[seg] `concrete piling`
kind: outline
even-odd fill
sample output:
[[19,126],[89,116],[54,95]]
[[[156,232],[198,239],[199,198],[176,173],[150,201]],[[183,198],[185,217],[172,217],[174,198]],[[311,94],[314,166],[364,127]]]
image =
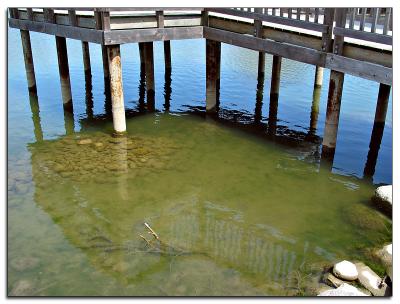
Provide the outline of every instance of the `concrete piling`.
[[121,133],[126,131],[125,111],[124,104],[124,100],[122,78],[121,58],[120,53],[120,45],[111,45],[107,47],[110,76],[110,86],[112,106],[112,111],[114,131],[117,133]]
[[326,115],[324,135],[323,139],[322,156],[324,158],[333,160],[334,153],[335,153],[340,112],[341,100],[343,87],[344,77],[344,73],[332,70],[330,75],[330,79],[328,97]]
[[220,71],[221,49],[221,44],[220,42],[207,39],[206,42],[206,112],[216,112],[218,109],[219,98],[220,80]]
[[66,40],[66,38],[62,37],[56,36],[56,44],[58,60],[58,63],[60,79],[62,95],[64,110],[72,112],[73,110],[72,97],[70,79],[68,59]]
[[36,93],[37,91],[35,74],[34,67],[31,45],[31,44],[29,31],[25,30],[20,30],[24,59],[26,74],[28,86],[28,89],[30,93]]
[[323,80],[323,76],[324,68],[322,67],[316,66],[315,73],[314,83],[314,87],[318,88],[322,87]]

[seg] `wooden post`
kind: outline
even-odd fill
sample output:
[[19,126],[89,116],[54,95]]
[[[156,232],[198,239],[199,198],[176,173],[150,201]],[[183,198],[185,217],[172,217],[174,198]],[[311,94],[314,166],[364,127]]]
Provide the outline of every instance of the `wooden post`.
[[56,36],[56,44],[58,60],[59,71],[61,87],[62,92],[63,104],[65,110],[71,112],[73,111],[72,97],[70,79],[68,60],[67,47],[66,42],[66,38],[62,37]]
[[[332,165],[336,146],[338,127],[343,86],[344,78],[344,73],[332,70],[330,76],[327,105],[325,125],[322,152],[321,157],[326,160]],[[338,27],[344,27],[346,20],[346,9],[340,8],[335,9],[335,22]],[[344,40],[344,36],[335,35],[333,50],[334,53],[340,55],[342,54]]]
[[153,46],[153,42],[145,42],[144,45],[145,66],[146,76],[146,84],[147,102],[148,110],[153,111],[155,110],[155,90],[154,69],[154,63]]
[[[264,77],[265,71],[265,52],[259,52],[258,67],[258,73],[259,77]],[[260,20],[254,20],[254,36],[258,38],[263,38],[263,30],[262,21]],[[263,14],[262,13],[262,8],[255,8],[255,13]]]
[[125,111],[124,104],[124,100],[122,78],[122,73],[120,51],[120,45],[111,45],[107,47],[110,76],[111,102],[112,100],[112,111],[114,131],[117,133],[121,133],[126,131]]
[[272,70],[271,83],[270,94],[271,98],[276,96],[277,97],[279,96],[280,82],[281,66],[282,58],[279,56],[274,55],[273,58]]
[[37,91],[35,75],[33,59],[31,45],[30,36],[29,31],[24,30],[20,30],[21,37],[23,50],[24,59],[28,88],[29,92],[37,94],[36,93]]
[[171,65],[171,50],[170,41],[168,40],[169,41],[164,41],[164,51],[165,67],[165,71],[167,71],[167,70],[171,71],[172,66]]
[[316,66],[315,72],[314,87],[317,88],[321,88],[322,86],[323,80],[323,76],[324,68],[319,66]]
[[145,56],[144,51],[145,45],[142,41],[142,43],[138,43],[140,59],[141,66],[141,70],[145,71]]
[[[98,11],[95,9],[94,15],[96,26],[94,27],[98,30],[110,30],[110,17],[109,12],[104,12]],[[109,94],[110,86],[110,79],[109,64],[108,60],[107,49],[105,45],[102,45],[102,52],[103,68],[104,78],[105,90],[105,94],[108,95]]]
[[216,112],[218,109],[219,98],[220,80],[220,71],[221,49],[221,42],[206,39],[206,111],[211,113],[212,112]]
[[386,117],[389,99],[391,87],[388,85],[380,84],[375,115],[375,118],[369,146],[369,150],[366,163],[364,169],[364,177],[372,177],[374,174],[379,151],[384,131]]

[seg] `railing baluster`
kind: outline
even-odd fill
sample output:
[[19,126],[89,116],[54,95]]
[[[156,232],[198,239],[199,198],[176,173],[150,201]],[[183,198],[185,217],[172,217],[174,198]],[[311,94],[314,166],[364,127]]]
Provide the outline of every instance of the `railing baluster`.
[[272,15],[275,16],[276,16],[276,8],[272,8]]
[[27,8],[27,16],[28,20],[33,21],[34,17],[33,16],[33,12],[32,8]]
[[319,23],[319,8],[315,8],[314,15],[314,23]]
[[354,28],[354,24],[356,12],[356,8],[352,8],[350,12],[349,28],[349,29],[353,29]]
[[76,12],[75,9],[68,9],[68,11],[70,23],[71,26],[76,26],[78,25],[77,22]]
[[364,31],[365,24],[366,12],[366,8],[362,8],[362,14],[360,22],[360,26],[359,30],[362,31]]
[[383,30],[383,34],[386,35],[388,34],[389,25],[391,13],[391,8],[386,8],[385,15],[384,25]]
[[279,8],[280,12],[280,17],[283,17],[283,8]]
[[306,8],[305,11],[305,15],[306,13],[305,17],[305,21],[309,22],[310,14],[310,8]]
[[376,32],[376,26],[378,21],[379,13],[379,8],[373,8],[371,13],[372,19],[371,32],[374,33]]
[[290,18],[291,20],[292,16],[292,9],[290,8],[288,8],[288,18]]

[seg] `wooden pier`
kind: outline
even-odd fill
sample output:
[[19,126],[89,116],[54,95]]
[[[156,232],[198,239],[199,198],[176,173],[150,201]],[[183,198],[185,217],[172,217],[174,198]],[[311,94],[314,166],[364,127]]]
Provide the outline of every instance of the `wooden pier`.
[[[121,70],[120,45],[127,43],[139,43],[141,71],[145,75],[148,110],[154,110],[155,95],[153,41],[164,41],[166,81],[170,78],[172,66],[170,40],[204,38],[206,46],[206,112],[211,113],[218,111],[219,99],[221,59],[221,43],[230,44],[259,52],[258,78],[263,80],[265,71],[265,53],[273,55],[270,98],[270,108],[278,109],[280,76],[282,57],[315,66],[314,95],[318,95],[322,82],[324,69],[330,69],[329,90],[322,153],[323,158],[333,161],[338,131],[342,91],[346,73],[380,83],[372,140],[381,142],[392,81],[392,8],[173,8],[159,7],[150,8],[9,8],[9,27],[20,29],[29,91],[36,94],[36,83],[29,32],[34,31],[54,35],[56,40],[62,96],[65,112],[71,112],[73,108],[66,42],[66,38],[82,41],[84,72],[86,76],[91,75],[91,66],[89,54],[89,43],[101,44],[106,94],[110,94],[114,130],[119,133],[126,132],[124,97]],[[375,164],[377,155],[376,146],[369,155],[370,163]],[[372,169],[366,169],[364,174],[370,174]]]

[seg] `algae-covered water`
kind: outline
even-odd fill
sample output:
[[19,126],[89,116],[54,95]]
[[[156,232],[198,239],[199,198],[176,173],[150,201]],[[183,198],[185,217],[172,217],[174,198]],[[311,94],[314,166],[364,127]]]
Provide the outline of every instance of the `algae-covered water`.
[[[311,268],[321,272],[325,264],[344,258],[362,257],[365,250],[390,239],[390,223],[367,205],[374,187],[354,178],[335,176],[328,171],[303,161],[279,147],[237,130],[219,126],[212,120],[183,115],[149,114],[128,121],[128,137],[113,137],[110,124],[84,132],[29,144],[30,159],[10,166],[9,219],[9,286],[22,279],[32,282],[32,294],[45,295],[283,295],[296,293],[298,273],[309,274]],[[152,252],[140,235],[151,241],[143,222],[148,223],[165,243],[174,248],[174,252]],[[29,165],[32,175],[25,174]],[[42,212],[31,212],[38,207]]]
[[[10,28],[8,35],[8,235],[8,295],[69,296],[216,295],[310,295],[310,286],[318,289],[318,277],[326,266],[340,259],[362,260],[381,275],[382,270],[371,257],[370,250],[392,240],[391,221],[371,207],[370,198],[378,183],[392,183],[391,158],[392,152],[391,103],[373,177],[364,179],[363,172],[367,157],[378,88],[378,84],[346,75],[337,148],[332,170],[319,165],[329,74],[325,72],[322,90],[313,94],[314,67],[284,59],[282,65],[281,90],[278,104],[271,103],[268,96],[271,56],[267,55],[266,78],[262,84],[257,84],[257,53],[227,45],[222,46],[220,111],[216,117],[204,115],[205,100],[205,42],[201,40],[172,41],[172,75],[164,75],[162,43],[155,43],[156,112],[147,111],[143,76],[141,72],[137,44],[121,45],[127,128],[127,137],[113,137],[111,118],[104,95],[100,46],[91,44],[92,78],[84,79],[80,41],[68,40],[68,46],[74,113],[64,115],[60,90],[54,37],[31,32],[32,45],[39,96],[28,96],[19,32]],[[161,243],[150,234],[144,224],[148,224],[159,236]]]

